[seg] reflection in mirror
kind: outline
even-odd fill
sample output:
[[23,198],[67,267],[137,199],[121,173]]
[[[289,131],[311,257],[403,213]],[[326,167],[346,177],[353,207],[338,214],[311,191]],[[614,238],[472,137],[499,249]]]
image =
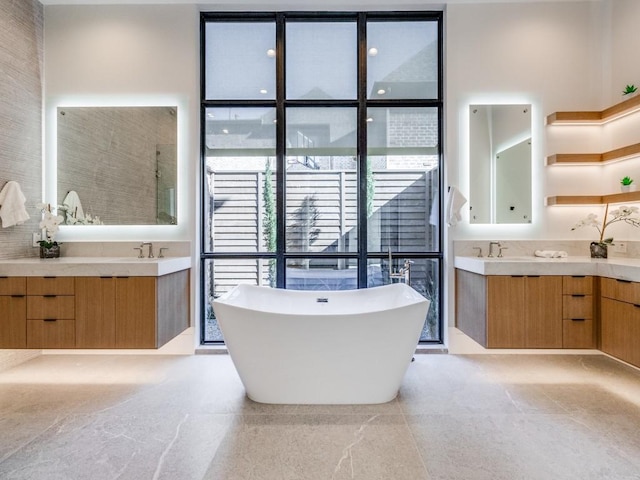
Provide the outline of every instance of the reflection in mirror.
[[165,225],[177,223],[177,107],[58,107],[57,112],[57,201],[68,225],[104,224],[111,225]]
[[469,113],[470,129],[470,223],[482,224],[491,223],[532,223],[531,122],[531,105],[509,105],[471,105]]

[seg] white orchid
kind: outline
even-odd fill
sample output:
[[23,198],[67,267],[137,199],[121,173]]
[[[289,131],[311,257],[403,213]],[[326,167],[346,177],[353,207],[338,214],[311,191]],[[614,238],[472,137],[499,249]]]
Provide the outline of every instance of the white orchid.
[[55,240],[55,236],[59,229],[59,225],[64,221],[64,218],[51,212],[51,208],[49,204],[40,203],[37,206],[43,214],[42,219],[39,224],[39,228],[44,229],[46,238],[40,241],[40,245],[47,248],[58,244]]
[[[631,206],[633,207],[622,206],[615,210],[609,211],[609,206],[607,203],[603,220],[599,221],[596,214],[589,214],[588,216],[581,220],[571,229],[572,231],[585,226],[588,226],[596,228],[600,235],[598,243],[602,245],[612,244],[614,237],[604,238],[604,234],[607,227],[612,224],[618,222],[624,222],[635,227],[640,227],[640,219],[637,215],[640,211],[639,207]],[[607,221],[607,216],[609,215],[611,219]]]

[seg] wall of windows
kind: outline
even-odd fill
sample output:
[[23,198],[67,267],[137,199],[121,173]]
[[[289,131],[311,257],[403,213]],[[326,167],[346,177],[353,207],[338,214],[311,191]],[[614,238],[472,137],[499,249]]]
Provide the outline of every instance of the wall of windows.
[[406,264],[411,266],[410,285],[432,301],[420,342],[441,342],[442,233],[440,228],[442,188],[442,12],[415,13],[337,13],[201,14],[202,62],[202,248],[203,342],[223,342],[210,301],[241,283],[293,289],[355,289],[391,283],[390,273]]

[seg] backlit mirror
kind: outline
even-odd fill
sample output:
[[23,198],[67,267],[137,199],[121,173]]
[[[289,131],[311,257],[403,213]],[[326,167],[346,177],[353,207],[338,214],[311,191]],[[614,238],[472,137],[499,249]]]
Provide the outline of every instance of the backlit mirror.
[[470,105],[469,115],[470,121],[469,159],[470,179],[469,205],[470,209],[470,223],[481,224],[507,224],[532,223],[532,187],[531,144],[531,105],[510,105]]
[[57,107],[57,202],[60,214],[66,217],[65,224],[72,225],[102,224],[111,225],[171,225],[177,223],[177,107]]

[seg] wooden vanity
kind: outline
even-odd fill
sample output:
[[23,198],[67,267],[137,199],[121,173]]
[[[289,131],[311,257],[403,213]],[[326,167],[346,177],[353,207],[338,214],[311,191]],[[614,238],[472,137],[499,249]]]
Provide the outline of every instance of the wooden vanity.
[[[190,259],[179,263],[171,259],[160,267],[152,262],[138,262],[119,259],[101,259],[92,265],[90,259],[83,264],[69,260],[55,264],[50,260],[43,260],[46,275],[3,275],[14,271],[19,261],[4,261],[0,263],[0,348],[16,349],[97,348],[105,349],[158,348],[189,327],[190,271]],[[27,273],[36,272],[38,264],[36,259],[28,259]],[[99,275],[85,275],[91,270],[98,271]],[[136,269],[146,275],[135,275]],[[75,272],[83,275],[69,275]]]
[[486,348],[548,348],[597,349],[629,363],[640,367],[640,351],[637,347],[640,343],[640,260],[624,258],[594,261],[586,257],[566,259],[475,259],[467,257],[456,258],[456,327]]

